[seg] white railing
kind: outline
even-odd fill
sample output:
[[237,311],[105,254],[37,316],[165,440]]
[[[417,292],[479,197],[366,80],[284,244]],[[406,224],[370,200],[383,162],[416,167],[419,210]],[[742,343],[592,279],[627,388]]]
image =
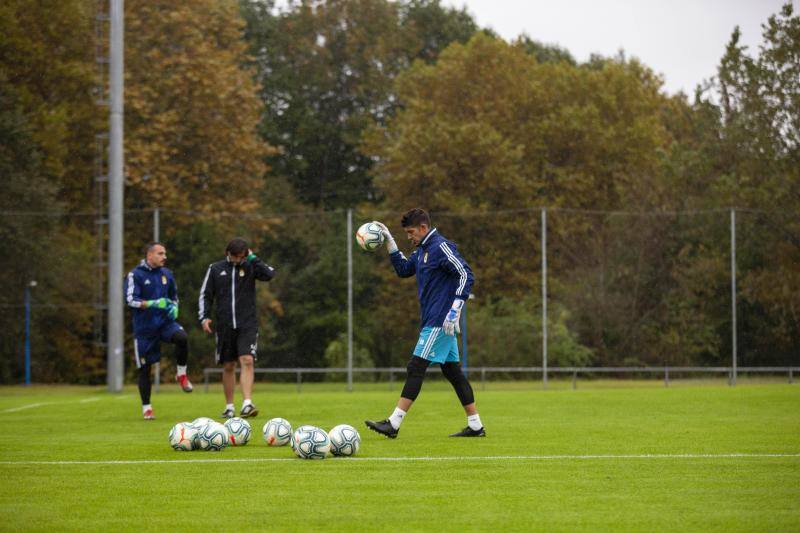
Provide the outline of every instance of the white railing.
[[[770,374],[787,374],[789,384],[794,383],[794,373],[800,371],[800,366],[760,367],[735,367],[730,366],[704,367],[667,366],[663,367],[547,367],[546,371],[551,374],[566,374],[572,376],[572,389],[577,388],[577,379],[579,374],[640,374],[663,375],[664,386],[669,386],[671,374],[722,374],[727,376],[729,385],[735,385],[735,374],[759,373]],[[254,368],[255,374],[296,374],[297,392],[301,391],[303,374],[333,374],[338,373],[347,375],[348,367],[325,368],[303,367],[293,368]],[[545,367],[490,367],[472,367],[465,370],[473,376],[480,374],[481,389],[484,389],[488,374],[496,373],[517,374],[543,374]],[[395,374],[405,374],[406,367],[377,367],[361,368],[355,367],[351,369],[353,374],[388,374],[390,389],[394,382]],[[204,391],[208,392],[210,376],[214,374],[222,374],[222,368],[212,367],[203,369],[204,381]]]

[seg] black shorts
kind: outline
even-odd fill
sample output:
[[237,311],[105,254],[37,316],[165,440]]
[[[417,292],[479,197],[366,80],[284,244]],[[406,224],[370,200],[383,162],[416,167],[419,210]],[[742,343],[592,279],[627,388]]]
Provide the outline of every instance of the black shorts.
[[256,357],[258,334],[258,326],[249,327],[234,329],[231,328],[218,331],[216,334],[216,361],[218,364],[238,361],[238,358],[243,355],[252,355],[255,361]]

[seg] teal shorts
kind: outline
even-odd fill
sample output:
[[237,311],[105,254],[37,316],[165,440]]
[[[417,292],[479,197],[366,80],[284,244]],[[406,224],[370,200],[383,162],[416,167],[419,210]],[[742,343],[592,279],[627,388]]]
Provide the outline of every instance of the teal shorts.
[[459,362],[459,355],[457,341],[457,336],[446,335],[441,327],[424,327],[421,331],[413,355],[420,357],[428,361],[432,364],[442,364],[448,362]]

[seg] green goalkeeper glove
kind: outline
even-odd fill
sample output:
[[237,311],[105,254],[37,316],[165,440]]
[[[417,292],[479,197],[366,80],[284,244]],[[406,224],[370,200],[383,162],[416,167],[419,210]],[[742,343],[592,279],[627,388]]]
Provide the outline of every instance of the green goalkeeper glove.
[[152,300],[148,300],[144,301],[144,307],[149,308],[153,307],[161,309],[166,309],[168,305],[169,301],[167,298],[161,298]]

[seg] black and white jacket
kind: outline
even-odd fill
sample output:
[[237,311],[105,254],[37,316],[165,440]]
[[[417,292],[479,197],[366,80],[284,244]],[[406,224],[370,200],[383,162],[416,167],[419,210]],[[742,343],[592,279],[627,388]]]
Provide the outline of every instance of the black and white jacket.
[[274,269],[257,257],[251,261],[246,261],[239,265],[230,262],[226,259],[213,263],[208,268],[200,292],[198,313],[200,322],[211,317],[211,307],[216,302],[215,318],[217,331],[227,328],[237,329],[258,326],[257,313],[255,299],[255,280],[268,281],[274,277]]

